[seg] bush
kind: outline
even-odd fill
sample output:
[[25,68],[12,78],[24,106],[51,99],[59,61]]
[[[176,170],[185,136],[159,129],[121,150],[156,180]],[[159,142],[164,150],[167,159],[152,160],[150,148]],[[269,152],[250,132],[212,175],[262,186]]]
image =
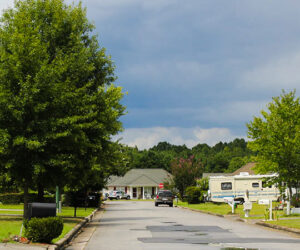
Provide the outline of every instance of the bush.
[[49,243],[54,239],[58,237],[62,233],[63,229],[63,220],[59,217],[48,217],[46,218],[32,218],[24,224],[25,226],[25,237],[34,242]]
[[197,204],[203,202],[204,200],[203,194],[200,187],[193,186],[189,186],[191,187],[186,188],[185,195],[186,193],[186,199],[189,204]]
[[[24,194],[22,193],[8,193],[4,194],[0,194],[0,202],[3,204],[17,204],[24,203]],[[43,202],[48,203],[54,203],[55,201],[55,200],[54,196],[46,195],[44,195],[44,199]],[[29,202],[38,202],[38,198],[37,193],[30,193],[29,196]]]
[[295,207],[300,207],[300,195],[299,194],[295,194],[291,199],[291,205]]

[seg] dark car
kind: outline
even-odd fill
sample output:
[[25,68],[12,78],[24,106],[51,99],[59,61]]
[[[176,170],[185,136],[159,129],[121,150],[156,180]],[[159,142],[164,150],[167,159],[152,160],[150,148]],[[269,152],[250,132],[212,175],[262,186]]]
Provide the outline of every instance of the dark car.
[[159,190],[155,199],[155,206],[158,206],[160,204],[166,204],[170,206],[171,207],[173,207],[173,199],[174,197],[171,191],[167,190],[160,190],[160,192]]

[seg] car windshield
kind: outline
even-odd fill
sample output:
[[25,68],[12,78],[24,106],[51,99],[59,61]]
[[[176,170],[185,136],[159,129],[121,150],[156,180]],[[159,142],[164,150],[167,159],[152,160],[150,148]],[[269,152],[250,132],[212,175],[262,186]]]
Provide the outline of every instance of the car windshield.
[[172,196],[172,192],[162,192],[158,194],[160,195],[158,196],[163,197],[171,197]]

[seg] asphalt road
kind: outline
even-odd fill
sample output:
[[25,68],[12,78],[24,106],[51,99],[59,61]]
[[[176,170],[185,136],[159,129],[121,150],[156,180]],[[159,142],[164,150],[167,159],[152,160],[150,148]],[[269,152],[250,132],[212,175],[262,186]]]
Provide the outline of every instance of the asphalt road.
[[279,232],[261,227],[256,225],[250,225],[243,222],[239,222],[229,219],[200,213],[178,208],[165,206],[154,207],[154,202],[132,201],[111,201],[106,203],[106,209],[100,222],[93,235],[89,241],[85,249],[92,250],[183,250],[206,249],[284,249],[290,250],[295,249],[300,250],[300,239],[283,232]]

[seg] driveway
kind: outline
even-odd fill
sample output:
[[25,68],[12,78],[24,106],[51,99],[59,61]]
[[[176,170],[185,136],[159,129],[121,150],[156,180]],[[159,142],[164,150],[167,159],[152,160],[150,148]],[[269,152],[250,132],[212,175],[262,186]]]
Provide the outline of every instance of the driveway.
[[154,202],[132,201],[109,201],[100,223],[87,245],[85,249],[92,250],[178,250],[211,249],[226,249],[243,248],[260,249],[300,249],[300,239],[283,232],[279,232],[257,226],[220,217],[200,213],[178,208],[165,206],[154,207]]

